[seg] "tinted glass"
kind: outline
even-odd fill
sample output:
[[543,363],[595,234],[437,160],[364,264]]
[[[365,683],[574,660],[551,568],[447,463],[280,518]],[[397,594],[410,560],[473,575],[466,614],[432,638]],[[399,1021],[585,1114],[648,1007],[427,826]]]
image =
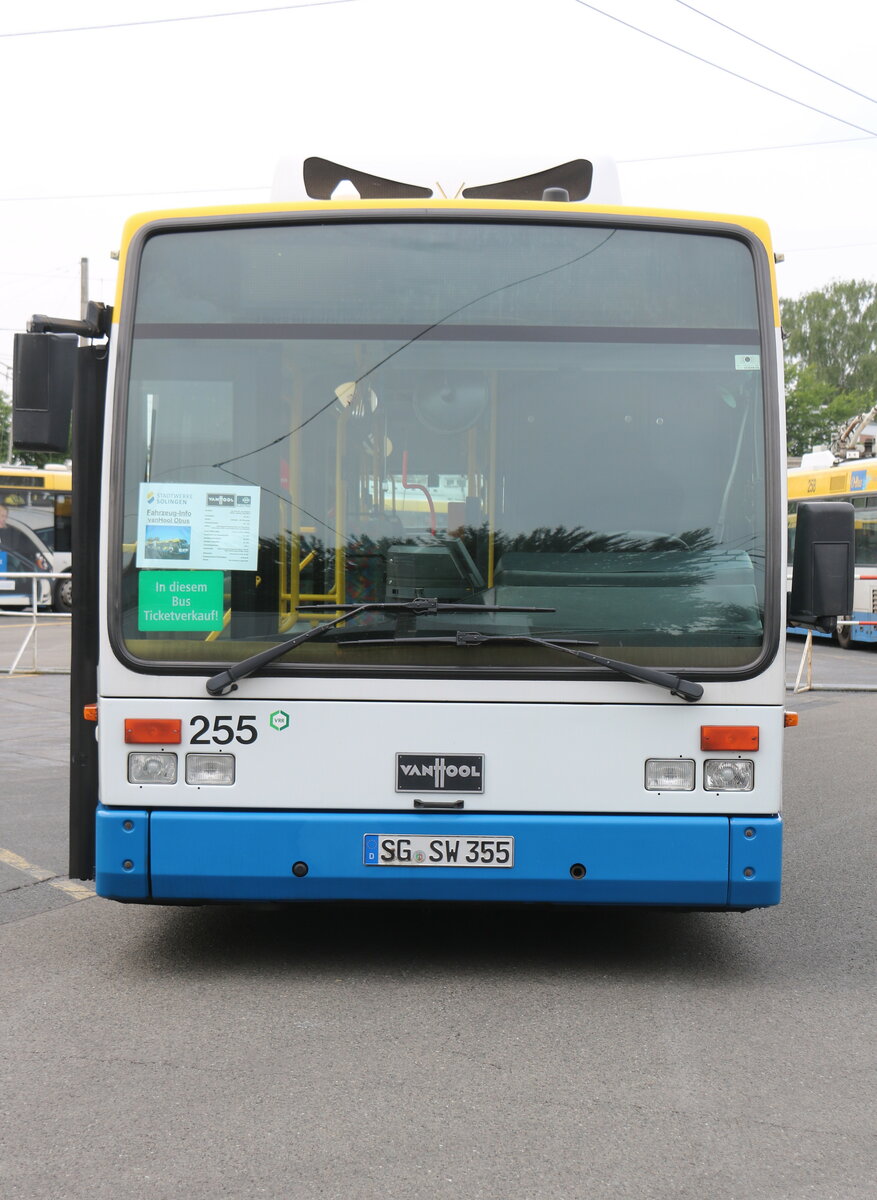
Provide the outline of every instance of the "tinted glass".
[[[570,225],[411,222],[208,230],[155,235],[145,245],[140,271],[128,401],[121,566],[123,635],[132,653],[145,659],[193,662],[240,659],[280,637],[308,630],[317,618],[302,606],[406,601],[419,596],[477,606],[466,613],[413,618],[371,612],[302,647],[284,661],[305,667],[575,669],[574,661],[542,646],[506,644],[468,648],[422,641],[462,630],[586,639],[630,661],[740,667],[759,655],[763,633],[765,531],[762,372],[753,260],[746,244],[728,236]],[[202,586],[209,602],[191,618],[181,588]],[[488,605],[551,611],[489,613]],[[185,617],[169,616],[172,587]]]

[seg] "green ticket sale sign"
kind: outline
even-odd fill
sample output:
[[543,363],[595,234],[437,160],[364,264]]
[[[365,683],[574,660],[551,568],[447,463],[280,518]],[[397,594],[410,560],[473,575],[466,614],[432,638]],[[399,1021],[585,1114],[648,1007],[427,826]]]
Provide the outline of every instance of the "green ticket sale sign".
[[154,571],[140,570],[139,577],[138,627],[142,631],[207,631],[220,630],[223,624],[224,576],[223,571],[178,571],[163,569]]

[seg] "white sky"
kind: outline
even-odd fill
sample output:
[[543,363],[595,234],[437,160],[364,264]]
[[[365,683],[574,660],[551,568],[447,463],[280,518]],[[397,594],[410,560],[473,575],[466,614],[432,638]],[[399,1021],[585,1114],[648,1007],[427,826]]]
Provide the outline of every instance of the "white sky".
[[[275,164],[281,155],[334,157],[369,172],[398,162],[400,178],[429,185],[489,182],[513,159],[521,174],[597,151],[618,159],[623,202],[763,216],[786,260],[779,268],[780,294],[793,297],[838,278],[877,278],[877,84],[877,3],[859,0],[692,0],[693,7],[845,86],[829,82],[722,28],[676,0],[594,0],[615,21],[574,0],[352,0],[245,15],[37,35],[32,32],[279,7],[280,0],[121,0],[101,5],[75,0],[5,0],[0,7],[0,67],[3,168],[0,178],[0,387],[9,391],[13,333],[35,312],[78,317],[80,258],[90,259],[91,298],[113,302],[115,265],[111,260],[126,215],[146,209],[268,200]],[[623,25],[622,21],[819,110],[821,114],[736,78]]]

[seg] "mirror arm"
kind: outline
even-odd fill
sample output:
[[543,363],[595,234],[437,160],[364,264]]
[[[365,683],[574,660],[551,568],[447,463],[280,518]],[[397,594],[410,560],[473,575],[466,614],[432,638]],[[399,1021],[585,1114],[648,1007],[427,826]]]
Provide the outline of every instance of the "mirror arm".
[[42,314],[35,314],[26,327],[29,333],[61,333],[74,334],[84,338],[109,337],[112,318],[112,307],[99,302],[88,301],[85,319],[79,320],[50,317]]

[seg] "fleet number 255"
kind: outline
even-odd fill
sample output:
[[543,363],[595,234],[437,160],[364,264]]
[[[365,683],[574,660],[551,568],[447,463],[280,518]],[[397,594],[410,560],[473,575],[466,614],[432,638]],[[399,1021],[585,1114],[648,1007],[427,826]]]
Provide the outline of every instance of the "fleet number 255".
[[258,733],[255,723],[256,715],[242,715],[235,718],[230,715],[217,715],[211,724],[209,717],[197,714],[190,719],[190,728],[195,731],[190,740],[192,745],[206,745],[210,744],[227,745],[234,741],[244,745],[251,744],[257,739]]

